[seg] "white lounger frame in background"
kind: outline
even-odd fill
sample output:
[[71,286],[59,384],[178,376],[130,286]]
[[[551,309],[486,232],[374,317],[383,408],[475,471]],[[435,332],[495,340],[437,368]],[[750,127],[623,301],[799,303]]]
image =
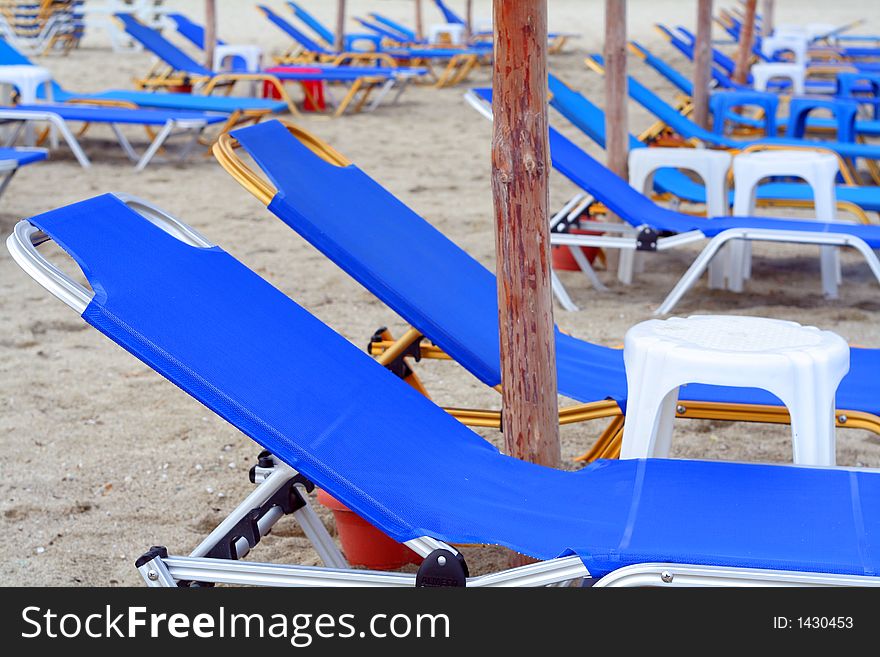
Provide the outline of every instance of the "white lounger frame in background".
[[[256,508],[260,508],[297,475],[294,469],[272,457],[272,463],[256,467],[252,476],[258,487],[187,557],[169,556],[160,548],[151,549],[138,563],[138,569],[147,585],[153,587],[176,587],[185,582],[278,586],[385,586],[411,587],[417,584],[417,574],[349,569],[335,543],[310,506],[306,496],[302,496],[303,506],[293,513],[324,563],[324,567],[259,563],[204,557],[221,538],[229,539],[228,529],[235,526]],[[654,563],[639,564],[622,568],[594,582],[579,556],[567,556],[467,579],[466,586],[547,586],[566,585],[586,580],[597,586],[792,585],[880,586],[880,577],[843,576],[831,574]],[[92,292],[68,276],[39,253],[35,247],[49,240],[48,236],[27,221],[20,221],[7,240],[7,246],[14,260],[36,281],[79,314],[83,313],[92,299]],[[184,223],[145,201],[129,195],[116,194],[127,205],[170,234],[194,246],[208,248],[213,244]],[[439,549],[459,556],[455,547],[427,536],[405,543],[418,554],[426,558]],[[270,507],[256,523],[262,537],[285,515],[276,507]],[[251,548],[246,539],[239,539],[234,545],[238,557],[244,557]]]
[[[2,197],[15,174],[16,174],[20,167],[18,161],[14,159],[8,159],[6,160],[0,160],[0,199]],[[34,151],[46,153],[46,149],[29,147],[18,147],[17,151]]]
[[[182,161],[190,154],[208,123],[201,119],[169,119],[158,131],[155,137],[143,154],[139,155],[117,124],[109,124],[126,156],[134,162],[136,171],[142,171],[155,157],[168,140],[179,135],[187,135],[191,137],[179,149],[178,158]],[[91,167],[91,162],[61,115],[49,110],[39,110],[0,109],[0,124],[9,123],[18,123],[6,140],[4,146],[11,147],[28,124],[36,122],[44,122],[49,124],[53,134],[60,134],[82,167],[87,168]]]
[[[725,230],[710,239],[701,231],[694,230],[665,237],[656,236],[652,227],[645,225],[636,229],[627,224],[611,224],[591,221],[586,227],[591,230],[622,233],[618,236],[571,234],[567,232],[551,232],[551,245],[568,246],[581,270],[598,291],[604,290],[591,266],[578,247],[614,248],[624,251],[662,251],[697,242],[709,240],[703,250],[656,310],[653,315],[669,314],[686,292],[693,288],[709,267],[713,258],[727,242],[743,241],[851,247],[860,252],[880,284],[880,260],[868,244],[856,236],[836,233],[762,229],[744,227]],[[561,211],[553,217],[552,229],[566,218],[576,218],[594,200],[591,196],[581,193],[572,198]],[[565,310],[574,311],[578,309],[555,273],[551,272],[554,293]],[[487,119],[492,120],[491,105],[469,90],[464,95],[466,101]],[[646,230],[654,234],[646,248],[642,246],[645,242]]]

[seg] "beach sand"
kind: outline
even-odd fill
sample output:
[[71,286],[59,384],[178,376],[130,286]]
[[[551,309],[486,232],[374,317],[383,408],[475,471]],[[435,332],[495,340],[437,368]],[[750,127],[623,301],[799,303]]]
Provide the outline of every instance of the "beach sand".
[[[132,562],[150,545],[164,544],[174,553],[187,554],[252,488],[246,476],[259,450],[253,442],[93,330],[21,272],[3,248],[0,252],[0,567],[6,585],[132,585],[141,582]],[[406,324],[272,215],[209,158],[199,153],[184,165],[157,163],[136,174],[103,127],[82,140],[94,167],[83,171],[65,148],[57,149],[50,162],[20,171],[0,203],[0,233],[7,235],[18,220],[106,191],[128,192],[150,199],[198,229],[360,347],[380,325],[401,333]],[[410,87],[397,106],[335,120],[308,115],[299,121],[358,165],[488,267],[493,268],[494,246],[490,172],[490,125],[462,101],[462,86],[450,89]],[[707,290],[704,281],[683,299],[675,313],[747,314],[794,320],[838,332],[853,344],[880,348],[880,290],[861,259],[843,255],[844,280],[839,301],[822,299],[816,248],[762,245],[755,248],[754,273],[743,295]],[[556,319],[562,330],[603,345],[620,345],[627,328],[646,319],[690,263],[697,250],[683,249],[647,257],[645,272],[629,287],[618,284],[609,272],[599,272],[611,290],[597,294],[577,272],[560,274],[581,311],[572,314],[557,308]],[[673,456],[784,464],[792,459],[789,427],[680,420],[673,441]],[[109,88],[131,88],[133,78],[146,73],[152,58],[145,53],[113,54],[103,33],[89,34],[71,55],[39,57],[65,87],[85,92]],[[602,1],[550,0],[550,29],[580,32],[583,36],[550,60],[553,72],[601,104],[603,81],[583,65],[584,54],[602,50]],[[654,21],[693,26],[696,3],[667,0],[630,0],[629,34],[689,73],[690,66],[655,34]],[[498,407],[499,397],[455,364],[422,362],[417,369],[435,399],[446,406]],[[230,42],[260,43],[268,53],[280,53],[289,45],[281,32],[266,23],[249,2],[223,0],[219,4],[220,36]],[[777,1],[777,22],[848,22],[871,13],[868,2],[845,0],[835,2]],[[293,522],[284,519],[251,556],[260,561],[318,564],[317,557]],[[838,430],[838,460],[841,465],[880,466],[880,438],[859,430]],[[604,425],[601,421],[562,429],[565,468],[579,467],[570,460],[591,445]],[[352,16],[375,8],[411,24],[411,0],[349,0]],[[506,562],[498,549],[468,549],[471,572],[483,572]],[[671,100],[673,89],[636,60],[630,60],[632,73]],[[552,208],[557,209],[575,189],[556,172],[552,173]],[[552,111],[551,121],[595,155],[598,149]],[[630,103],[630,131],[637,133],[651,124],[650,117]],[[201,19],[200,0],[170,0],[165,4]],[[332,25],[335,2],[305,3]],[[489,84],[492,71],[485,67],[471,77],[474,86]],[[880,18],[875,9],[862,31],[880,34]],[[475,2],[477,16],[489,16],[489,1]],[[428,1],[426,25],[440,20]],[[128,130],[139,146],[146,143],[142,131]],[[484,437],[500,445],[499,432],[483,431]],[[283,1],[268,2],[285,14]]]

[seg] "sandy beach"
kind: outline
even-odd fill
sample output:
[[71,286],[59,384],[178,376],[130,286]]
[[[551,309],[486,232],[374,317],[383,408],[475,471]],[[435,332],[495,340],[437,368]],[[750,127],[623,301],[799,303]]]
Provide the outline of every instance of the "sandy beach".
[[[36,284],[0,248],[0,568],[6,585],[137,585],[141,581],[132,563],[149,545],[165,544],[175,553],[188,553],[252,488],[246,476],[259,451],[257,445],[98,333]],[[185,220],[360,347],[380,325],[401,333],[405,323],[265,209],[200,150],[185,164],[157,163],[136,174],[106,128],[96,127],[81,142],[95,165],[84,171],[65,147],[52,152],[50,161],[20,171],[0,202],[0,232],[5,238],[17,221],[106,191],[121,191],[144,197]],[[490,166],[491,125],[462,101],[468,86],[488,86],[492,69],[483,67],[466,84],[447,89],[411,86],[396,105],[334,120],[308,114],[297,121],[352,160],[490,269],[495,268]],[[708,290],[704,281],[676,307],[676,314],[747,314],[793,320],[837,332],[852,344],[880,348],[880,289],[861,258],[844,252],[840,299],[823,299],[816,247],[756,246],[753,273],[744,294]],[[610,291],[597,293],[578,272],[560,273],[580,312],[555,310],[561,329],[596,343],[619,346],[628,327],[647,319],[688,266],[698,250],[682,249],[651,256],[633,286],[622,286],[610,272],[598,272]],[[784,464],[792,459],[789,427],[680,420],[673,441],[673,456]],[[113,54],[106,35],[96,31],[68,56],[50,55],[37,58],[67,88],[83,92],[133,87],[133,79],[146,73],[153,59],[146,52]],[[598,0],[549,0],[550,27],[583,35],[550,60],[551,71],[599,104],[603,103],[603,80],[584,66],[584,55],[602,49],[603,3]],[[656,34],[654,22],[693,27],[696,3],[677,0],[629,0],[629,34],[690,75],[690,65]],[[417,369],[434,399],[443,405],[498,408],[499,396],[452,362],[422,362]],[[219,4],[219,36],[230,42],[260,44],[269,55],[284,52],[291,44],[247,2],[222,0]],[[779,0],[776,22],[847,22],[867,17],[861,32],[880,34],[880,11],[863,1]],[[251,557],[263,561],[317,564],[318,558],[293,522],[285,519]],[[880,437],[860,430],[837,430],[839,464],[880,468]],[[579,468],[571,459],[588,448],[602,431],[603,421],[562,429],[564,467]],[[411,0],[348,0],[350,15],[363,15],[375,7],[406,24],[413,23]],[[631,74],[671,101],[675,90],[637,60],[630,59]],[[467,553],[472,572],[481,572],[505,561],[497,548],[470,548]],[[594,155],[602,153],[562,117],[551,111],[551,123]],[[551,205],[556,210],[576,189],[556,172],[551,174]],[[201,0],[168,0],[165,5],[202,20]],[[629,107],[630,131],[637,134],[653,120],[633,102]],[[336,2],[305,2],[318,16],[332,25]],[[491,2],[477,0],[475,15],[489,17]],[[142,130],[125,130],[140,148],[147,144]],[[426,2],[426,24],[440,22],[440,15]],[[499,432],[483,431],[485,439],[501,444]],[[265,3],[286,14],[282,0]],[[332,516],[318,508],[329,525]]]

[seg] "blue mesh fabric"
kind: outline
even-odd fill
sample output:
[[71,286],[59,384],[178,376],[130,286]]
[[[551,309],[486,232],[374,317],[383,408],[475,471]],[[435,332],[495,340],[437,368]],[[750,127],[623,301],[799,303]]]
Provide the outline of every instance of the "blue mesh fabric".
[[16,160],[19,166],[22,166],[45,160],[48,157],[44,151],[36,150],[27,150],[9,147],[0,147],[0,161],[11,160]]
[[211,77],[213,72],[203,66],[166,39],[160,33],[145,25],[131,15],[117,12],[114,17],[123,24],[125,31],[145,48],[177,71],[185,72],[190,74]]
[[268,7],[264,5],[258,5],[258,7],[264,14],[268,20],[278,27],[298,43],[305,49],[310,52],[315,52],[323,54],[332,54],[332,52],[320,45],[295,27],[289,22],[273,11]]
[[107,194],[32,219],[78,262],[96,293],[83,315],[85,320],[398,541],[426,535],[450,542],[501,544],[542,559],[574,550],[595,576],[645,560],[860,574],[875,574],[880,563],[880,475],[839,470],[684,461],[604,461],[577,472],[557,471],[506,457],[219,248],[201,249],[184,245]]
[[[342,169],[325,162],[297,140],[279,122],[271,121],[233,132],[279,191],[268,208],[319,250],[483,382],[491,386],[500,383],[496,282],[493,274],[354,165]],[[622,352],[557,333],[557,370],[559,393],[585,403],[610,398],[625,408],[626,384]],[[604,201],[609,188],[617,193],[607,196],[609,205],[618,207],[622,217],[633,216],[629,206],[615,201],[637,197],[646,200],[642,221],[659,217],[686,231],[698,220],[701,230],[707,222],[659,208],[606,170],[584,152],[574,148],[587,159],[570,168],[579,181],[596,189],[596,195]],[[838,390],[838,408],[880,412],[880,403],[870,375],[880,364],[880,354],[876,350],[852,349],[850,371]],[[683,400],[765,404],[779,404],[778,400],[766,391],[693,385],[682,388]],[[563,155],[557,133],[550,150],[555,166]],[[810,222],[812,230],[821,229],[821,224]],[[581,172],[581,163],[593,167]]]

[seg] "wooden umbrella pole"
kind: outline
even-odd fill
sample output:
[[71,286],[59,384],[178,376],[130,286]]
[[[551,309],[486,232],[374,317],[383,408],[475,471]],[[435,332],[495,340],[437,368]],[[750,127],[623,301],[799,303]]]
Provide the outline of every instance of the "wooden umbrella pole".
[[734,82],[741,84],[746,84],[749,72],[755,28],[755,17],[757,0],[746,0],[744,8],[745,13],[740,34],[740,39],[733,78]]
[[628,179],[627,157],[628,153],[627,84],[626,9],[626,0],[606,0],[605,19],[605,46],[604,50],[605,68],[606,120],[606,146],[609,168],[623,178]]
[[761,25],[762,29],[762,36],[768,36],[772,35],[774,28],[774,16],[775,4],[774,0],[763,0],[762,5],[762,21]]
[[205,7],[205,32],[204,39],[205,65],[207,69],[214,70],[214,57],[217,39],[217,25],[216,4],[215,0],[206,0]]
[[466,32],[468,39],[472,36],[473,32],[473,4],[472,0],[466,0],[465,10]]
[[503,408],[502,418],[506,452],[514,457],[555,467],[560,465],[555,344],[551,283],[548,211],[549,201],[549,160],[547,90],[547,0],[494,0],[495,59],[493,77],[493,105],[492,182],[496,228],[497,267]]
[[712,17],[713,5],[712,0],[698,0],[698,7],[697,26],[694,59],[694,89],[693,100],[694,104],[693,119],[698,125],[708,129],[709,117],[709,91],[712,64],[711,39]]
[[423,12],[422,9],[422,0],[414,0],[415,14],[415,26],[416,38],[420,40],[424,39]]
[[335,36],[335,42],[334,47],[337,52],[343,52],[345,49],[345,33],[346,11],[346,0],[338,0],[337,5],[336,27]]

